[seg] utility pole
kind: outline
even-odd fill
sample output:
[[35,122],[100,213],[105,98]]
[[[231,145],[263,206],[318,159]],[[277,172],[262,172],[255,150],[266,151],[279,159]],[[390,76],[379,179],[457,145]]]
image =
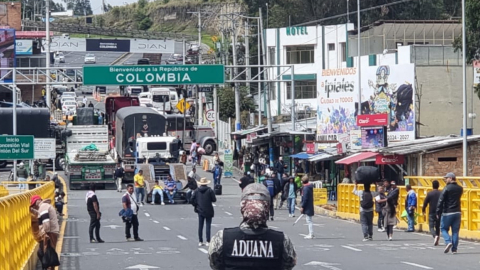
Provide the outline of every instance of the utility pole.
[[462,0],[462,68],[463,72],[462,76],[463,96],[463,175],[465,178],[468,174],[468,151],[467,130],[467,116],[468,118],[467,109],[467,97],[466,74],[466,29],[465,0]]
[[[234,83],[235,99],[235,107],[236,121],[235,123],[236,131],[241,130],[241,121],[240,123],[241,118],[240,101],[241,103],[240,96],[240,91],[238,83]],[[233,28],[234,30],[232,35],[233,43],[232,47],[233,57],[234,72],[233,77],[237,76],[238,72],[237,61],[237,48],[236,50],[237,44],[237,35],[236,30],[234,25]]]
[[357,0],[357,39],[358,37],[357,44],[358,57],[357,64],[358,85],[358,110],[357,117],[362,114],[361,107],[362,92],[361,83],[361,51],[360,53],[361,47],[361,19],[360,14],[361,16],[360,7],[360,0]]
[[[270,103],[270,98],[269,91],[270,89],[268,81],[267,84],[265,91],[266,93],[266,97],[265,101],[266,105],[267,123],[268,129],[268,133],[272,133],[272,121]],[[260,30],[259,28],[260,35],[262,42],[262,47],[261,45],[262,51],[263,61],[264,65],[267,65],[266,56],[266,41],[265,41],[263,32],[262,11],[260,7],[259,9],[259,16],[260,16],[259,20]],[[267,81],[268,79],[268,72],[264,72],[264,77]],[[273,163],[273,159],[271,157],[271,163]],[[272,153],[270,156],[272,157]],[[269,147],[272,148],[273,146]]]
[[46,102],[47,106],[51,111],[51,95],[50,78],[51,80],[50,73],[50,1],[48,0],[46,2],[45,0],[46,8],[46,39],[45,47],[46,59],[46,75],[47,73],[46,80]]
[[[258,115],[259,122],[259,127],[262,123],[262,105],[261,100],[262,102],[261,95],[262,95],[261,91],[261,87],[262,83],[260,81],[261,76],[260,75],[260,67],[258,67],[257,76],[259,81],[258,82],[258,96],[259,116]],[[257,65],[260,66],[261,62],[261,42],[260,23],[261,19],[260,16],[257,20]]]
[[[249,42],[249,26],[248,17],[245,21],[245,35],[244,39],[245,45],[245,65],[249,66],[250,65],[250,61]],[[248,89],[249,93],[250,92],[250,88],[251,72],[251,68],[247,68],[246,73],[246,78],[247,82],[246,85]]]

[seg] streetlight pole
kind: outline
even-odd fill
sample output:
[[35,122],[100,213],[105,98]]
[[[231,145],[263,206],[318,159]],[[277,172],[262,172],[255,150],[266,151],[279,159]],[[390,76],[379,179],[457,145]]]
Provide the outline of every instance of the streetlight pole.
[[361,39],[360,41],[361,32],[360,27],[361,29],[361,19],[360,14],[361,16],[360,7],[360,0],[357,0],[357,45],[358,57],[357,64],[358,84],[358,110],[357,117],[362,114],[361,109],[362,90],[361,85],[361,52],[360,54],[361,46]]
[[462,68],[463,72],[462,76],[463,82],[462,81],[463,91],[463,176],[468,176],[468,167],[467,169],[468,162],[467,157],[468,159],[467,150],[468,146],[467,137],[467,116],[468,118],[467,109],[467,97],[466,74],[466,27],[465,4],[465,0],[462,0],[462,59]]
[[258,17],[257,20],[257,66],[258,64],[257,73],[257,77],[259,81],[258,84],[258,100],[259,116],[258,114],[259,127],[262,123],[262,113],[261,100],[262,102],[261,95],[261,85],[260,78],[261,78],[260,74],[261,68],[260,70],[261,58],[261,35],[260,30],[261,32],[260,25],[260,17]]
[[46,75],[47,73],[46,80],[46,104],[49,109],[51,109],[51,97],[50,78],[51,80],[50,73],[50,1],[48,0],[46,2],[45,0],[46,6],[46,41],[45,46],[46,46],[45,50],[46,56]]

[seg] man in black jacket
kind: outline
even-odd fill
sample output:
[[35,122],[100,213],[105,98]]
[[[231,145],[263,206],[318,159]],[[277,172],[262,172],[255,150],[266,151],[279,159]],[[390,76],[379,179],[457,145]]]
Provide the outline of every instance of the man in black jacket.
[[275,173],[272,172],[271,175],[267,176],[267,177],[264,182],[265,187],[266,186],[270,193],[270,200],[271,198],[270,207],[270,220],[273,221],[274,219],[274,202],[276,197],[281,191],[281,187],[279,179],[277,179]]
[[114,178],[116,179],[117,191],[118,192],[122,192],[122,180],[124,176],[124,170],[121,164],[122,163],[118,163],[114,173]]
[[426,215],[426,208],[429,204],[429,212],[428,216],[430,233],[434,238],[434,245],[437,246],[439,241],[440,233],[440,223],[436,215],[436,208],[441,192],[437,189],[439,189],[439,183],[436,179],[432,183],[433,190],[428,193],[424,201],[422,212],[425,217]]
[[308,175],[307,177],[306,175],[302,177],[303,190],[302,191],[301,209],[300,210],[301,214],[305,214],[306,216],[306,221],[308,225],[309,233],[305,238],[306,239],[314,239],[313,225],[314,207],[313,186],[309,181]]
[[285,164],[282,157],[279,157],[279,158],[277,162],[274,167],[275,171],[276,171],[277,175],[276,174],[278,180],[280,181],[285,169]]
[[243,190],[247,185],[251,183],[250,180],[251,182],[251,176],[250,178],[247,172],[246,173],[245,171],[243,176],[240,180],[239,187]]
[[[448,253],[451,248],[452,253],[456,254],[459,240],[459,232],[461,221],[461,197],[463,193],[463,187],[457,184],[455,174],[450,172],[444,178],[446,179],[447,185],[442,192],[439,199],[436,210],[437,218],[441,218],[441,231],[446,244],[444,251],[444,253]],[[451,227],[452,235],[450,238],[449,231]]]
[[[216,198],[215,193],[211,188],[207,186],[211,181],[205,178],[201,178],[198,182],[199,187],[193,194],[191,200],[199,219],[198,235],[199,239],[199,246],[206,245],[204,246],[209,246],[211,231],[212,218],[214,217],[214,209],[212,203],[216,202]],[[203,227],[206,222],[206,243],[203,242]]]

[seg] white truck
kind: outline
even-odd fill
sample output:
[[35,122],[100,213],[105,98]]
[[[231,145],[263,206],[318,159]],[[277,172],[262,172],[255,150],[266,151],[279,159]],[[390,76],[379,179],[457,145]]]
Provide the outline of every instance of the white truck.
[[[66,139],[65,172],[69,181],[71,190],[87,187],[92,183],[102,186],[106,189],[116,189],[114,175],[116,163],[109,152],[108,125],[80,125],[78,126],[70,126],[66,128],[72,131],[72,135]],[[81,149],[88,146],[92,147],[94,146],[99,150],[83,150]]]
[[136,139],[137,163],[144,163],[147,159],[150,164],[159,161],[163,162],[174,163],[178,162],[179,152],[179,146],[178,141],[175,137],[171,136],[154,136],[150,137],[141,137]]

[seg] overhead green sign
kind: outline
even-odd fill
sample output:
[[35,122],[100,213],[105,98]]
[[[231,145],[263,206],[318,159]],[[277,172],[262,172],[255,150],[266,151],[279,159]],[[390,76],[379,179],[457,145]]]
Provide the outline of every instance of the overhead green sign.
[[34,159],[34,136],[13,136],[7,135],[5,136],[0,136],[0,160],[6,160],[23,159],[27,160],[30,159]]
[[184,84],[223,84],[225,81],[224,65],[168,65],[158,66],[143,65],[139,66],[83,66],[83,85],[161,85]]

